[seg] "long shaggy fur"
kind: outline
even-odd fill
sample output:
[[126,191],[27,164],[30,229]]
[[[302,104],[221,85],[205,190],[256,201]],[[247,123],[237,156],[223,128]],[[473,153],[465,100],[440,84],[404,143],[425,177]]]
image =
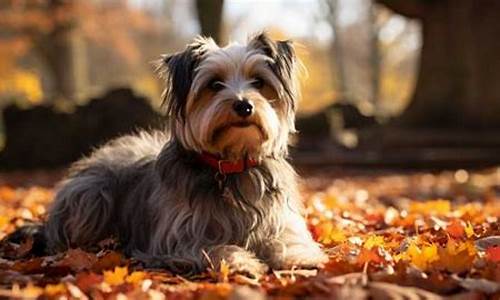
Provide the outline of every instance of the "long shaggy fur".
[[[199,38],[184,51],[162,59],[161,69],[167,81],[165,97],[170,123],[169,130],[122,137],[109,143],[74,165],[67,179],[61,183],[44,230],[51,250],[58,251],[73,247],[89,247],[108,237],[117,236],[127,253],[155,266],[165,266],[177,272],[202,271],[212,264],[216,267],[223,258],[234,271],[260,275],[269,266],[273,268],[289,268],[293,266],[316,267],[327,259],[318,244],[314,242],[302,216],[302,207],[297,189],[295,172],[286,160],[288,135],[294,131],[293,123],[297,96],[294,68],[295,56],[290,42],[273,42],[264,33],[252,38],[246,46],[233,45],[220,49],[213,41]],[[222,184],[216,178],[214,170],[199,162],[200,151],[211,151],[229,159],[236,159],[251,156],[259,161],[259,165],[236,174],[228,174]],[[244,127],[232,127],[233,122],[239,120],[230,107],[235,98],[254,102],[255,114],[248,118]],[[222,90],[210,91],[205,87],[215,73],[221,81]],[[264,81],[264,87],[251,86],[256,72]]]

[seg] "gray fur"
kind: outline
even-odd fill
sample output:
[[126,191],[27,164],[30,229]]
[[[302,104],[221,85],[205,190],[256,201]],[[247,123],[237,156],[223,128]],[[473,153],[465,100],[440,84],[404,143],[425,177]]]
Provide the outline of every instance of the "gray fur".
[[[75,164],[66,180],[62,182],[50,212],[45,231],[51,250],[58,251],[73,247],[89,247],[108,237],[117,237],[127,253],[140,259],[153,266],[165,266],[177,272],[201,271],[212,265],[217,268],[223,258],[233,271],[260,274],[268,268],[315,267],[327,260],[318,244],[314,242],[302,216],[302,210],[295,171],[286,160],[286,152],[282,149],[294,127],[288,124],[293,119],[295,111],[285,101],[287,116],[281,122],[279,130],[268,129],[270,149],[258,151],[260,164],[241,173],[227,175],[222,188],[215,178],[215,171],[199,161],[198,149],[189,147],[184,136],[186,128],[179,126],[170,126],[170,134],[158,131],[122,137],[109,143]],[[271,106],[259,98],[261,109],[257,108],[258,120],[263,128],[267,128],[265,123],[277,118]],[[175,119],[181,118],[184,105],[173,106],[169,116]],[[191,139],[195,145],[202,145],[196,136]],[[279,79],[289,82],[291,74]],[[169,77],[170,84],[176,80]],[[182,121],[178,124],[191,124]],[[169,101],[181,101],[173,98]]]

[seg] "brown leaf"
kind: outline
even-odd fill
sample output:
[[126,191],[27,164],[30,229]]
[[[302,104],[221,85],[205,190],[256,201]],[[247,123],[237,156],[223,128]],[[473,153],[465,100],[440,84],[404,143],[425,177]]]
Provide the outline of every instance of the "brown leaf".
[[121,253],[114,251],[106,251],[102,256],[98,257],[98,260],[93,264],[91,268],[93,272],[99,273],[103,271],[103,270],[107,270],[115,268],[116,266],[120,266],[124,264],[126,260],[125,259]]
[[63,259],[62,259],[55,264],[57,266],[65,266],[69,267],[72,271],[77,272],[84,270],[88,270],[97,262],[97,258],[95,254],[89,253],[78,248],[76,249],[69,249],[66,253]]

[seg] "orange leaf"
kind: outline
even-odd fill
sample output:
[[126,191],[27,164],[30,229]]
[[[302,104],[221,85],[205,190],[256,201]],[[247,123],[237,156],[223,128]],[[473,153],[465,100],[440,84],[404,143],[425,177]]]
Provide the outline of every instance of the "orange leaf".
[[463,242],[459,242],[449,239],[445,247],[439,247],[439,261],[436,261],[434,265],[438,268],[441,269],[447,270],[454,273],[460,273],[468,270],[472,267],[476,254],[476,249],[474,243],[470,241]]
[[123,284],[128,273],[128,268],[126,267],[115,267],[114,271],[104,271],[104,281],[110,285],[119,285]]
[[126,281],[127,283],[131,283],[136,285],[140,284],[145,277],[146,277],[146,273],[145,272],[137,271],[133,271],[128,277],[127,275]]
[[454,219],[447,225],[446,230],[450,236],[456,239],[459,239],[465,237],[465,231],[464,226],[463,226],[461,221],[457,219]]
[[362,248],[359,255],[358,254],[357,262],[358,264],[363,265],[363,264],[372,262],[373,263],[383,263],[384,259],[374,250],[370,250],[365,248]]
[[67,289],[66,290],[66,286],[62,283],[58,283],[60,284],[49,284],[45,286],[45,293],[49,296],[53,296],[61,294],[65,294]]

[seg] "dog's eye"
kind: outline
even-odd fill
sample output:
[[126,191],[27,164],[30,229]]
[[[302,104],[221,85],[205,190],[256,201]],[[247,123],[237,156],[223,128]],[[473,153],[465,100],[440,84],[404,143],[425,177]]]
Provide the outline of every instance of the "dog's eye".
[[211,90],[215,92],[217,92],[223,89],[224,87],[224,86],[220,79],[218,78],[214,79],[213,79],[208,83],[207,87]]
[[255,77],[251,83],[252,87],[257,89],[261,89],[262,88],[264,84],[264,80],[263,79],[259,77]]

